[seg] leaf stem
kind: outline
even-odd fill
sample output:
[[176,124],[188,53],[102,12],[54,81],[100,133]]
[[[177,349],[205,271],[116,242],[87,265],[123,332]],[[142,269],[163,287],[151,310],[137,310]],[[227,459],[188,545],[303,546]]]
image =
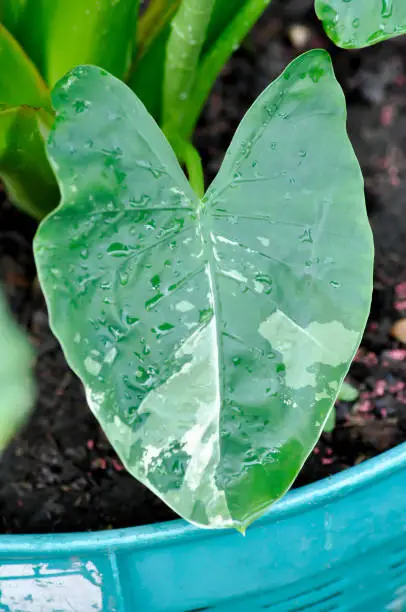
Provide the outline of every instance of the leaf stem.
[[204,176],[202,164],[200,156],[195,147],[189,142],[183,142],[182,147],[179,152],[182,160],[185,165],[187,171],[190,184],[198,197],[203,198],[205,190],[204,185]]
[[184,110],[188,107],[189,99],[195,81],[200,54],[205,40],[207,29],[215,2],[215,0],[182,0],[181,4],[171,23],[171,32],[167,46],[163,94],[163,124],[167,133],[179,133],[184,119]]
[[186,115],[182,133],[185,138],[189,138],[193,131],[201,111],[213,85],[219,73],[232,54],[237,48],[266,8],[270,4],[271,0],[247,0],[247,1],[214,44],[201,60],[198,68],[198,72],[192,93],[188,102],[188,111]]

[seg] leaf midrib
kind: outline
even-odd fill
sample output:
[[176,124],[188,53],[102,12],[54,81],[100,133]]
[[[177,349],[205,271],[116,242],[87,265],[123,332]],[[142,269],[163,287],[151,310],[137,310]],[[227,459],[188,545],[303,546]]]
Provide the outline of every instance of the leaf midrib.
[[221,320],[221,307],[220,294],[217,282],[217,267],[213,251],[211,214],[208,207],[209,202],[204,198],[198,202],[197,213],[197,218],[205,249],[207,253],[207,268],[209,277],[210,291],[212,295],[213,303],[213,314],[215,330],[216,346],[216,381],[218,392],[219,403],[218,408],[218,422],[217,427],[218,437],[219,459],[221,459],[220,438],[220,420],[224,394],[224,377],[220,376],[220,361],[224,354],[222,335],[219,330],[219,323]]

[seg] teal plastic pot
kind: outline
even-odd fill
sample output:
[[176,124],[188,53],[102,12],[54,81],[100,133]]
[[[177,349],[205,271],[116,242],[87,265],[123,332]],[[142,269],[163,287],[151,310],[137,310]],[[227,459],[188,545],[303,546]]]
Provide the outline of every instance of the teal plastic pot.
[[187,612],[209,610],[236,612],[270,611],[275,612],[336,611],[377,612],[406,610],[406,443],[380,456],[331,478],[291,492],[264,517],[249,528],[246,537],[230,531],[200,530],[181,521],[135,528],[95,533],[40,536],[3,536],[0,540],[1,569],[0,586],[0,610],[14,612],[92,612],[96,611],[139,612]]

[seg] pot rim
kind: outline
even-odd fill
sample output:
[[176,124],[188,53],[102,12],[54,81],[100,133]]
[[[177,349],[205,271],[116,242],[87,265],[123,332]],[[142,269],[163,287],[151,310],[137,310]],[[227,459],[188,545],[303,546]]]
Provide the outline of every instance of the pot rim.
[[[92,532],[60,533],[21,535],[0,535],[0,554],[9,557],[62,556],[68,554],[72,556],[79,553],[100,552],[106,549],[132,550],[166,545],[171,542],[202,538],[225,537],[235,534],[234,530],[201,529],[181,519],[171,521],[134,527]],[[402,470],[406,470],[406,441],[396,447],[358,465],[319,481],[291,491],[251,526],[248,531],[285,519],[292,515],[307,511],[321,505],[327,505],[352,493],[361,491],[373,482],[377,482]]]

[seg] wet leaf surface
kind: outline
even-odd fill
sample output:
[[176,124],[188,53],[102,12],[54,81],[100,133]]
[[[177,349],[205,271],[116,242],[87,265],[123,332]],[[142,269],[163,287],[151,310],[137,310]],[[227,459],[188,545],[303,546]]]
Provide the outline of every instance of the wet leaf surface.
[[327,34],[336,45],[345,48],[361,48],[406,33],[406,3],[402,0],[315,0],[315,7],[317,15],[322,22]]
[[48,304],[52,326],[73,369],[83,379],[89,404],[127,468],[185,518],[203,526],[244,528],[287,490],[317,440],[361,337],[371,298],[372,242],[364,205],[361,173],[345,132],[345,102],[325,51],[313,51],[298,58],[258,99],[242,121],[218,175],[201,202],[194,195],[161,131],[132,92],[124,85],[98,68],[77,67],[54,90],[53,102],[58,115],[48,152],[63,193],[62,205],[43,222],[36,237],[35,250],[40,279]]

